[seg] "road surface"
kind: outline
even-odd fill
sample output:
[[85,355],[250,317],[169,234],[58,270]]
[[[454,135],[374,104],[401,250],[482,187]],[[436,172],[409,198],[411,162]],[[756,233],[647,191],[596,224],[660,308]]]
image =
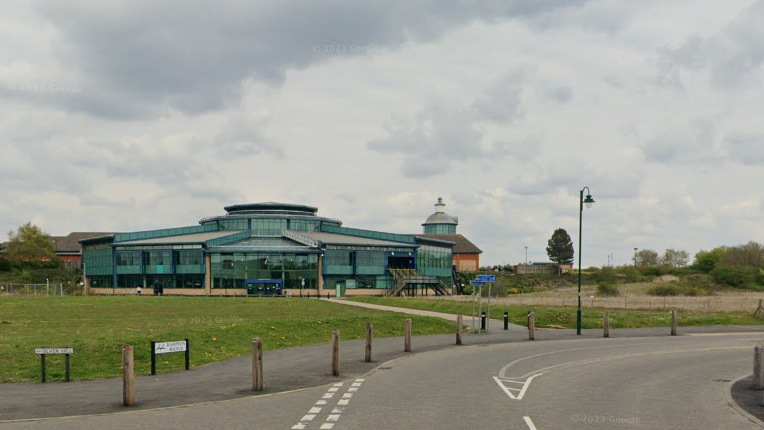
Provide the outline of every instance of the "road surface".
[[724,393],[729,382],[751,372],[753,348],[762,338],[761,334],[735,333],[650,338],[584,339],[524,342],[455,348],[407,356],[385,363],[367,375],[308,389],[266,396],[250,397],[214,403],[164,409],[0,424],[0,430],[51,429],[87,430],[92,429],[153,428],[165,430],[224,429],[491,429],[555,430],[570,429],[724,429],[746,430],[763,428],[730,406]]

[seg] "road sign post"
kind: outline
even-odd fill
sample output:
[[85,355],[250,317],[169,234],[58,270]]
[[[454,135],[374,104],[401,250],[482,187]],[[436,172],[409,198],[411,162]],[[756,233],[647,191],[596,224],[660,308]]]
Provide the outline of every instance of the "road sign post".
[[184,352],[185,354],[185,370],[190,370],[190,356],[189,339],[185,339],[184,341],[160,342],[151,341],[151,375],[156,375],[156,354],[162,354]]
[[473,333],[475,330],[476,308],[476,303],[477,299],[476,292],[476,288],[474,287],[482,287],[482,282],[476,281],[471,281],[470,284],[473,288],[473,304],[472,325],[472,329]]
[[488,303],[487,322],[486,329],[490,329],[491,302],[492,288],[492,284],[495,283],[495,275],[479,275],[478,278],[478,282],[485,283],[489,283],[488,299]]
[[65,355],[65,381],[70,383],[70,355],[73,354],[73,348],[35,348],[35,354],[41,356],[41,375],[42,383],[45,383],[47,378],[46,369],[46,355]]

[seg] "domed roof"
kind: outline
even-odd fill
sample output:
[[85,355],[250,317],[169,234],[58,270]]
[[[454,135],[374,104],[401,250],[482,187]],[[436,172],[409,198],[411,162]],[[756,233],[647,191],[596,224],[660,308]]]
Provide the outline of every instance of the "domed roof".
[[444,211],[445,204],[442,202],[442,198],[440,196],[438,199],[438,203],[435,204],[436,212],[428,217],[425,223],[421,224],[424,225],[443,224],[454,225],[458,225],[458,217],[454,217],[447,214]]

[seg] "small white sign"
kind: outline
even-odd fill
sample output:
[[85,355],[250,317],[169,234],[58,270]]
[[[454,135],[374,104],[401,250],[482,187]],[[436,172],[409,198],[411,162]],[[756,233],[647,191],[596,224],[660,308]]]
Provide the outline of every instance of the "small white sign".
[[58,355],[73,354],[73,348],[38,348],[34,350],[36,355]]
[[155,353],[158,354],[180,352],[186,352],[186,341],[177,341],[175,342],[167,342],[155,343]]

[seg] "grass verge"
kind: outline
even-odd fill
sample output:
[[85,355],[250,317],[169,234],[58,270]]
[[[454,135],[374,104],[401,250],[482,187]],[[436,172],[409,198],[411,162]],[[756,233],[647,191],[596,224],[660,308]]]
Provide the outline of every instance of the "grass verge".
[[[584,308],[582,312],[582,328],[587,329],[602,328],[603,312],[609,310],[611,328],[634,328],[669,327],[671,323],[671,312],[666,310],[651,311],[593,308]],[[504,312],[508,312],[510,323],[527,326],[527,313],[533,311],[536,316],[536,327],[576,329],[576,307],[531,306],[527,305],[513,306],[500,305],[491,306],[491,315],[493,319],[502,319]],[[460,302],[445,300],[358,297],[350,300],[368,303],[453,314],[472,315],[473,307],[472,302]],[[762,321],[756,319],[750,314],[740,312],[706,313],[682,311],[678,313],[678,326],[746,325],[762,325]],[[488,307],[483,301],[483,311]]]
[[[192,368],[236,357],[251,354],[251,338],[262,337],[264,350],[269,350],[330,342],[332,330],[340,330],[343,340],[364,338],[366,322],[373,324],[375,337],[403,336],[405,319],[412,318],[415,335],[453,333],[453,324],[440,319],[402,315],[335,304],[325,300],[287,299],[132,297],[84,297],[0,299],[0,383],[40,381],[40,358],[33,354],[36,347],[72,347],[71,376],[73,380],[86,380],[121,376],[121,348],[128,344],[135,346],[135,370],[138,375],[150,375],[150,341],[176,341],[189,338]],[[184,354],[158,355],[156,372],[161,373],[183,369]],[[64,380],[64,356],[47,356],[48,381]]]

